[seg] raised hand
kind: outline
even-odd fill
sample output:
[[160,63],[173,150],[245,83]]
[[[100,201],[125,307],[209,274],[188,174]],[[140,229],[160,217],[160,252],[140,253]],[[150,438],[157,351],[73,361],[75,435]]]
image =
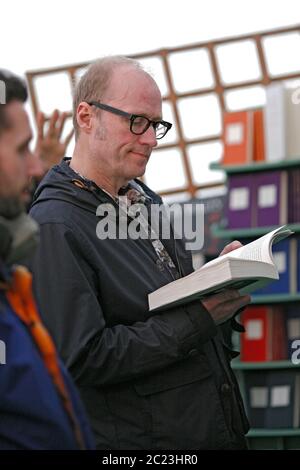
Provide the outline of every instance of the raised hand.
[[54,165],[60,162],[64,155],[67,147],[74,133],[73,129],[63,141],[61,138],[67,115],[66,113],[60,113],[57,109],[52,113],[47,131],[45,133],[45,115],[41,112],[39,112],[37,120],[38,135],[36,145],[34,152],[41,161],[45,172],[46,172]]

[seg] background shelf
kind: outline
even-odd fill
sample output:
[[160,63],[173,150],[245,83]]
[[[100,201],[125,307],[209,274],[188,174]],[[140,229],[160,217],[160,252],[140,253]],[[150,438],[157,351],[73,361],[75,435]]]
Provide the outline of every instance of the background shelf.
[[[269,232],[279,227],[277,226],[263,227],[258,227],[243,229],[228,229],[222,228],[216,225],[214,225],[212,229],[213,231],[213,235],[219,238],[255,238],[263,235]],[[300,223],[296,224],[287,224],[287,227],[291,230],[296,233],[300,233]]]
[[258,305],[263,304],[284,303],[296,302],[300,302],[300,293],[295,294],[291,294],[287,293],[286,294],[282,294],[262,295],[252,295],[251,298],[251,304],[254,304]]
[[288,436],[299,436],[300,438],[300,428],[294,429],[283,429],[285,428],[279,429],[256,429],[252,428],[247,434],[247,438],[254,437],[267,437]]
[[293,364],[290,360],[280,361],[258,362],[244,362],[236,360],[232,362],[232,368],[236,370],[247,370],[270,369],[280,369],[295,368],[299,368],[299,372],[300,370],[300,364]]
[[210,164],[210,170],[221,170],[228,174],[253,172],[266,171],[278,169],[286,169],[300,166],[300,159],[296,160],[283,160],[276,162],[272,163],[266,162],[261,163],[237,165],[222,165],[218,163],[214,162]]

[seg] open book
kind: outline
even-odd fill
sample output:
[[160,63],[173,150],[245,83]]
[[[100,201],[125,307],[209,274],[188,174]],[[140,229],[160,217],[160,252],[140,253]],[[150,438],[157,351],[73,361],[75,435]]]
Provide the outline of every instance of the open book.
[[219,257],[209,262],[189,275],[168,284],[148,295],[149,309],[151,311],[186,303],[198,298],[200,299],[209,294],[217,293],[226,288],[238,289],[241,294],[246,294],[263,287],[273,280],[279,279],[279,275],[272,256],[272,245],[294,233],[286,227],[288,226],[283,226],[271,232],[248,244]]

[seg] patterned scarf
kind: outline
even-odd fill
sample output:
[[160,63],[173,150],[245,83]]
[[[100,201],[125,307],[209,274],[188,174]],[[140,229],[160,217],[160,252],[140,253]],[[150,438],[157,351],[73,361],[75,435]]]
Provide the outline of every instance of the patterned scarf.
[[[166,266],[174,279],[178,279],[180,276],[174,263],[166,249],[160,239],[158,234],[154,230],[148,222],[141,211],[139,216],[139,220],[143,228],[148,234],[155,252],[158,258],[161,262],[162,266]],[[119,196],[127,196],[127,215],[129,209],[132,204],[141,204],[146,205],[151,202],[151,198],[145,193],[142,187],[132,180],[128,184],[126,187],[122,187],[119,192]]]

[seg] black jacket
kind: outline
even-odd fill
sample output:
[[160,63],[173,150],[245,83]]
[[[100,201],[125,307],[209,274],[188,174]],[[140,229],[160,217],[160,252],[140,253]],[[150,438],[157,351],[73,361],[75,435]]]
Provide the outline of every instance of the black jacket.
[[[45,321],[56,342],[59,352],[69,369],[80,391],[90,417],[99,449],[224,449],[245,447],[244,433],[249,429],[237,384],[229,365],[230,353],[223,345],[221,335],[205,308],[197,301],[156,314],[148,313],[147,294],[173,280],[170,273],[159,261],[150,241],[143,239],[112,239],[99,240],[96,235],[97,222],[96,209],[100,203],[113,203],[112,199],[99,188],[82,180],[64,161],[49,172],[37,190],[31,214],[41,224],[41,241],[34,263],[36,290]],[[162,241],[178,269],[185,275],[192,271],[191,257],[178,242],[172,239]],[[162,201],[158,196],[142,185],[154,203]]]

